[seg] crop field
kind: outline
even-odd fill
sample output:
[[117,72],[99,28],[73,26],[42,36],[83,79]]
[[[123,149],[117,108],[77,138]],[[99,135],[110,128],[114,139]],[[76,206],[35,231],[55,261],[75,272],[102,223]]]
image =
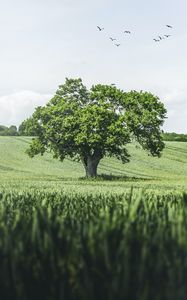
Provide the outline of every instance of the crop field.
[[87,300],[104,299],[111,300],[116,299],[151,300],[186,300],[187,289],[187,195],[170,193],[166,195],[134,190],[121,195],[101,195],[71,194],[45,191],[26,192],[19,191],[0,193],[0,264],[1,268],[0,277],[0,289],[4,299],[42,299]]
[[42,157],[38,156],[32,159],[28,157],[25,153],[31,139],[27,137],[0,137],[0,186],[3,188],[21,187],[22,189],[27,188],[33,188],[58,189],[73,192],[91,192],[122,193],[126,189],[133,187],[138,188],[144,188],[155,189],[164,191],[169,190],[187,190],[187,143],[181,142],[167,142],[166,147],[160,159],[151,157],[144,151],[134,144],[127,146],[132,157],[130,163],[124,164],[113,158],[106,158],[102,160],[99,165],[98,173],[103,176],[99,179],[90,181],[84,179],[85,174],[81,163],[67,159],[63,162],[53,159],[51,154],[46,154]]
[[99,169],[100,178],[92,180],[85,179],[82,165],[78,162],[74,162],[66,159],[63,163],[53,159],[51,154],[36,157],[31,159],[24,153],[31,139],[27,137],[0,137],[0,291],[2,299],[27,300],[35,299],[56,300],[93,300],[97,299],[116,300],[128,299],[133,300],[186,300],[187,290],[187,143],[177,142],[167,142],[161,159],[153,158],[133,144],[128,148],[133,160],[129,163],[124,165],[115,159],[107,158],[102,160]]

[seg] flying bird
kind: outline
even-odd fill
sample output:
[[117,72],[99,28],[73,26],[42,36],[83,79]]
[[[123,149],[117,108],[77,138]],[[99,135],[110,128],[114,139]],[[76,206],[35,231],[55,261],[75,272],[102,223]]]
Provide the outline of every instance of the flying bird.
[[165,25],[169,28],[174,28],[170,25]]
[[129,31],[124,31],[124,33],[131,34],[131,32]]
[[160,40],[164,39],[164,37],[158,36]]
[[166,38],[170,37],[172,35],[165,35]]
[[111,42],[112,41],[115,41],[117,39],[115,38],[110,37]]
[[101,31],[105,29],[103,28],[102,28],[99,26],[96,27],[100,30],[98,31]]
[[119,47],[121,44],[115,44],[115,46]]
[[160,42],[160,40],[154,39],[152,39],[156,42]]

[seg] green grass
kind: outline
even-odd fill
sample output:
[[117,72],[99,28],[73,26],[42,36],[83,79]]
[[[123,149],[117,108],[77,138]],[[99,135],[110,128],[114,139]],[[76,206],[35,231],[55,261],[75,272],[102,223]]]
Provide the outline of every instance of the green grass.
[[25,300],[36,299],[94,300],[96,299],[117,300],[129,299],[138,300],[185,300],[187,293],[187,192],[187,143],[177,142],[167,142],[162,158],[153,158],[134,144],[129,145],[129,151],[132,157],[131,162],[124,165],[115,159],[104,158],[101,162],[99,168],[99,174],[105,174],[94,180],[88,180],[84,178],[84,171],[81,164],[67,159],[62,163],[55,159],[49,154],[31,159],[24,153],[32,139],[25,137],[0,137],[0,290],[3,299]]
[[20,189],[19,191],[0,193],[0,294],[3,300],[42,300],[94,300],[98,299],[111,300],[125,300],[186,300],[187,288],[187,195],[171,193],[167,195],[135,190],[122,195],[67,194],[56,191],[51,192],[38,190],[25,192]]
[[31,159],[25,154],[25,150],[28,148],[31,138],[25,137],[0,137],[0,187],[20,187],[56,188],[68,191],[91,192],[101,192],[122,193],[126,188],[135,187],[145,187],[151,189],[158,189],[163,191],[167,189],[179,189],[186,190],[187,176],[187,143],[179,142],[166,142],[166,147],[160,159],[151,157],[144,151],[139,148],[134,144],[127,146],[132,157],[130,163],[124,164],[113,158],[106,158],[101,160],[98,171],[99,174],[105,174],[105,180],[98,179],[94,181],[83,180],[84,174],[84,170],[81,163],[66,159],[63,163],[53,159],[51,154],[46,154],[42,157],[38,156]]

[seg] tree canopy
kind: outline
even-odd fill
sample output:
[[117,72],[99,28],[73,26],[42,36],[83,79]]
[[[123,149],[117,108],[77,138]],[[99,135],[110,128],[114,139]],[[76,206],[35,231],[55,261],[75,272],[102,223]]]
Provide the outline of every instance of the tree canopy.
[[26,136],[37,136],[37,132],[38,124],[35,119],[36,118],[30,117],[23,121],[19,127],[18,131],[19,133],[19,135]]
[[27,152],[31,157],[40,153],[43,155],[48,150],[52,152],[55,158],[62,160],[67,156],[81,160],[86,171],[86,175],[92,177],[97,175],[97,167],[101,159],[105,156],[115,156],[124,163],[129,162],[130,156],[125,146],[135,139],[143,148],[151,153],[151,155],[159,157],[164,147],[164,143],[162,139],[161,130],[166,114],[166,110],[163,104],[158,97],[146,92],[136,92],[138,91],[125,92],[119,89],[114,85],[103,85],[101,84],[93,85],[89,91],[83,84],[81,79],[66,79],[64,84],[60,85],[53,98],[43,107],[38,107],[32,116],[24,125],[29,130],[34,131],[36,136],[33,140]]

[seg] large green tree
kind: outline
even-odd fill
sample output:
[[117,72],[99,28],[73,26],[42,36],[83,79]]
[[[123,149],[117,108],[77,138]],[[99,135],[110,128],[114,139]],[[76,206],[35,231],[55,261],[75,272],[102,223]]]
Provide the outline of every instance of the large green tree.
[[32,117],[31,117],[29,118],[28,118],[21,123],[18,129],[18,131],[19,135],[26,136],[37,136],[38,130],[38,122],[36,122],[36,119]]
[[148,151],[154,156],[159,156],[164,147],[160,128],[164,121],[166,113],[163,103],[160,102],[158,98],[150,93],[132,91],[127,93],[119,89],[114,85],[95,85],[89,90],[84,86],[81,79],[66,79],[65,83],[59,87],[55,95],[46,106],[37,108],[34,113],[31,119],[28,121],[37,136],[32,142],[27,152],[32,157],[39,153],[43,155],[45,151],[49,150],[53,153],[55,158],[62,160],[67,156],[81,160],[86,172],[86,176],[94,178],[97,174],[97,168],[100,161],[104,156],[115,156],[124,163],[129,161],[130,156],[125,146],[135,138],[143,148]]

